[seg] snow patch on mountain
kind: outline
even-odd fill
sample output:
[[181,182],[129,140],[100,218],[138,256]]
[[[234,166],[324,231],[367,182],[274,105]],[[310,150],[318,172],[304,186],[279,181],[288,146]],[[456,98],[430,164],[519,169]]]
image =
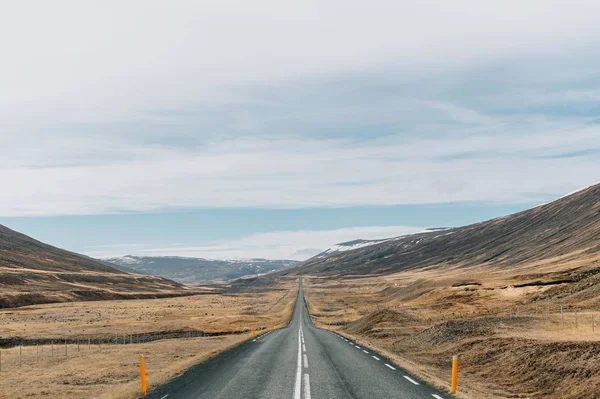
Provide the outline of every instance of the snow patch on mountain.
[[322,258],[326,257],[335,253],[344,252],[366,247],[385,242],[403,239],[409,236],[437,231],[445,231],[450,229],[448,228],[428,228],[417,232],[396,237],[382,239],[376,240],[365,240],[359,239],[334,245],[319,254],[314,257],[317,258]]

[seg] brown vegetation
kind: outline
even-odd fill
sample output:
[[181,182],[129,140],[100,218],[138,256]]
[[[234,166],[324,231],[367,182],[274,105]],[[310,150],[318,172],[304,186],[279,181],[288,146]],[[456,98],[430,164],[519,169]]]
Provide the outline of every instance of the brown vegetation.
[[[600,327],[599,297],[580,301],[582,290],[573,288],[578,283],[561,283],[557,285],[524,285],[520,288],[513,286],[512,281],[529,281],[521,272],[491,273],[472,269],[467,271],[468,279],[479,284],[459,285],[466,275],[457,272],[454,279],[447,275],[441,276],[435,271],[406,272],[384,277],[332,279],[314,277],[305,279],[305,291],[313,320],[318,325],[334,329],[388,355],[400,365],[441,387],[448,388],[452,354],[460,355],[460,381],[458,398],[563,398],[598,397],[600,382]],[[571,273],[576,281],[587,272]]]
[[[0,398],[60,397],[65,398],[97,397],[106,398],[133,398],[138,396],[139,388],[137,363],[139,354],[145,354],[150,387],[168,380],[192,365],[250,338],[253,328],[260,333],[283,326],[291,316],[296,298],[297,280],[281,281],[277,286],[251,294],[234,294],[224,295],[217,293],[185,297],[147,300],[105,301],[47,304],[0,310],[0,350],[2,354],[0,377]],[[19,343],[27,343],[22,348],[22,364],[19,368]],[[210,335],[187,338],[201,333]],[[66,356],[64,342],[66,338],[67,342]]]

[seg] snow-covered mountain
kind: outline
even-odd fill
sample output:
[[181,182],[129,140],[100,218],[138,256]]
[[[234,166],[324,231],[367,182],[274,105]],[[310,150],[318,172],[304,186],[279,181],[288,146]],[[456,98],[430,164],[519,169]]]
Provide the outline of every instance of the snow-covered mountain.
[[332,246],[312,258],[323,258],[336,253],[344,252],[366,247],[373,245],[396,240],[403,239],[408,236],[413,235],[429,232],[436,231],[443,231],[447,228],[429,228],[422,231],[416,233],[395,237],[376,240],[368,240],[358,239],[342,243],[336,244]]
[[124,271],[165,277],[178,282],[189,284],[196,284],[222,282],[238,278],[260,275],[284,269],[296,265],[298,261],[290,260],[248,259],[240,260],[216,260],[199,258],[168,256],[137,256],[128,255],[120,257],[106,258],[100,261]]

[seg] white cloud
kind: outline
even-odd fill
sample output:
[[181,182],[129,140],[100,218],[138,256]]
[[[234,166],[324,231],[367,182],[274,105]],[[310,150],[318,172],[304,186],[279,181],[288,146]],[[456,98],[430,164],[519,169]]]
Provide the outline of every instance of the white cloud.
[[275,232],[253,234],[240,239],[210,243],[202,245],[175,245],[159,248],[148,245],[138,244],[95,247],[89,247],[84,253],[90,256],[101,257],[121,256],[126,254],[135,255],[160,256],[177,256],[200,257],[212,259],[238,259],[251,258],[286,259],[304,260],[320,252],[334,244],[354,240],[358,238],[367,239],[378,239],[410,234],[423,230],[423,228],[402,226],[369,226],[328,230],[273,231]]
[[115,2],[13,2],[0,13],[0,46],[3,50],[0,66],[0,182],[0,216],[92,214],[194,207],[259,207],[268,208],[373,205],[467,201],[529,201],[570,191],[598,179],[598,157],[547,158],[596,148],[600,135],[600,124],[585,124],[598,111],[597,51],[600,10],[596,1],[507,1],[490,6],[487,2],[464,0],[449,3],[414,1],[327,1],[231,1]]

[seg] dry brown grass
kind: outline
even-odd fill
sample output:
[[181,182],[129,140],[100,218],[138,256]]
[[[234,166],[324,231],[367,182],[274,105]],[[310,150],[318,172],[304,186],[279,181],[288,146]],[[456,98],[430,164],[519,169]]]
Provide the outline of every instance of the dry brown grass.
[[[277,290],[254,294],[244,294],[228,295],[211,294],[185,297],[145,300],[130,300],[79,302],[38,305],[4,310],[0,310],[0,337],[61,338],[113,337],[117,335],[141,334],[155,332],[197,330],[208,332],[232,332],[251,329],[272,327],[274,322],[280,322],[279,317],[273,310],[279,310],[279,304],[285,304],[295,297],[295,287],[293,283],[280,285]],[[270,309],[279,299],[278,309]]]
[[[600,330],[600,303],[597,297],[570,290],[575,283],[563,283],[554,285],[514,287],[523,283],[560,280],[571,273],[589,270],[598,262],[597,257],[583,261],[561,263],[559,259],[507,270],[491,270],[479,268],[444,270],[442,274],[436,269],[406,272],[383,277],[330,279],[312,277],[305,279],[305,291],[314,324],[332,328],[386,354],[400,365],[438,386],[449,387],[451,355],[461,355],[459,397],[466,398],[560,398],[599,397],[600,385]],[[592,316],[596,325],[592,328]]]
[[8,399],[46,397],[53,398],[80,398],[87,397],[110,398],[134,398],[139,396],[139,380],[138,357],[143,353],[146,359],[148,380],[150,387],[165,381],[193,365],[231,346],[241,343],[248,338],[249,334],[241,335],[156,341],[151,343],[127,345],[104,345],[100,348],[94,344],[89,351],[87,345],[83,345],[77,354],[75,345],[70,345],[68,358],[64,354],[64,346],[55,346],[54,357],[50,357],[51,349],[49,345],[39,347],[40,360],[36,363],[36,347],[23,347],[23,364],[19,369],[18,362],[18,348],[2,350],[3,364],[0,381],[0,398]]
[[[69,341],[66,357],[64,351],[64,341],[55,343],[53,358],[50,345],[22,346],[22,366],[19,367],[18,347],[2,349],[2,368],[0,372],[0,398],[73,398],[90,397],[113,398],[135,398],[139,393],[138,355],[145,354],[150,386],[162,383],[195,364],[215,354],[250,338],[252,329],[265,330],[282,327],[291,317],[296,297],[297,280],[281,281],[274,289],[259,293],[228,295],[213,294],[179,298],[147,300],[85,302],[39,305],[0,311],[0,340],[20,338],[35,339],[82,340],[78,351],[75,341]],[[88,346],[88,339],[112,339],[115,335],[164,334],[184,331],[197,331],[225,334],[220,336],[177,339],[163,339],[145,343],[121,345],[107,344]]]

